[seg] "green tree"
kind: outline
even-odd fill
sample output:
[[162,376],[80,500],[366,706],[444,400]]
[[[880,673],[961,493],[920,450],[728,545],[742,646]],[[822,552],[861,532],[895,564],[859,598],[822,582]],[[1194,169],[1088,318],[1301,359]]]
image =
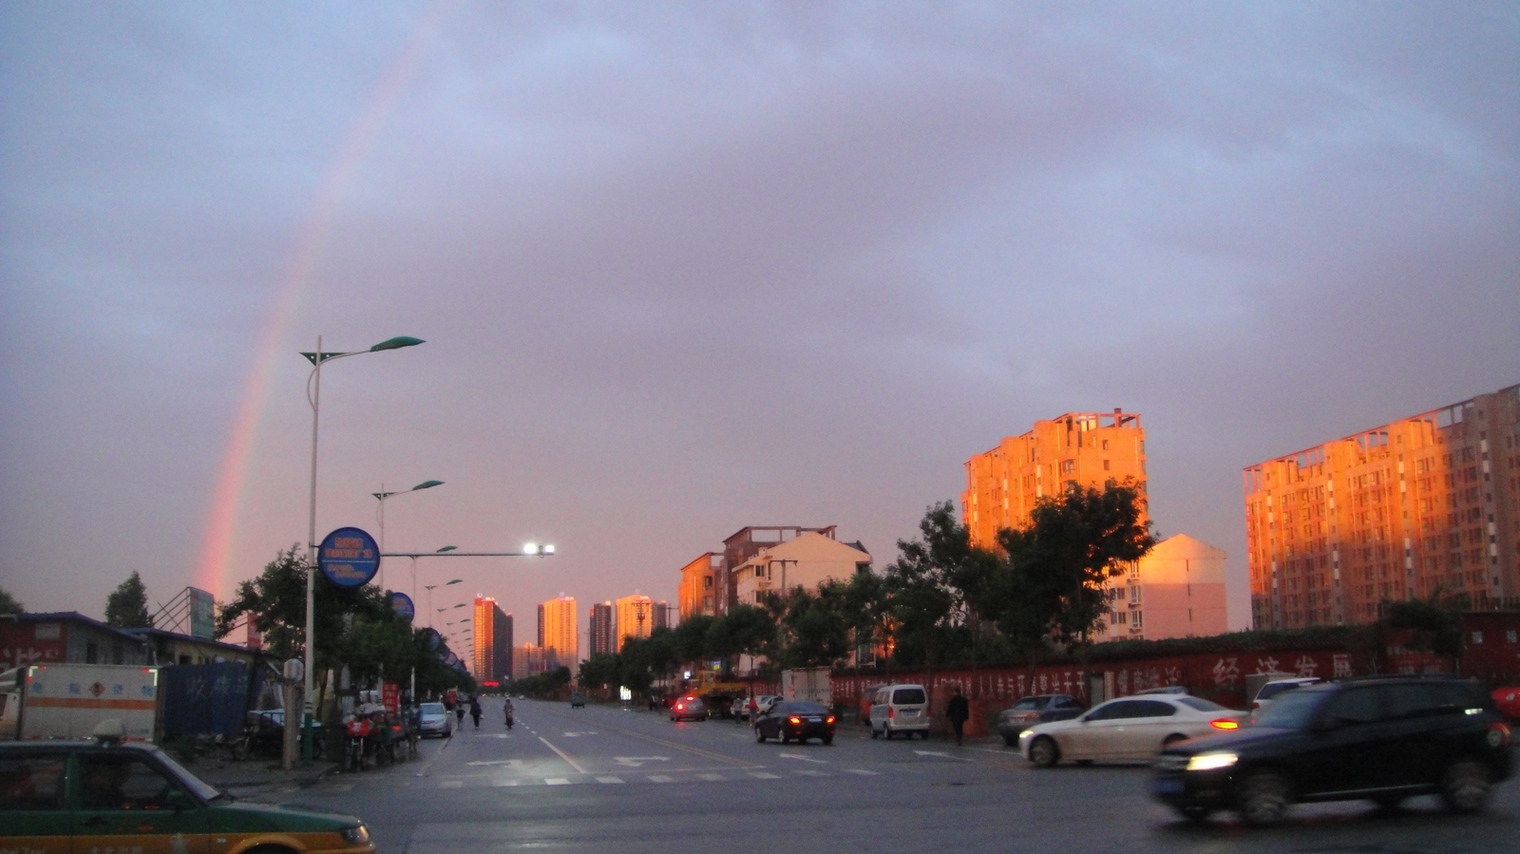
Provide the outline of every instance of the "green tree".
[[824,581],[815,595],[797,587],[781,598],[781,648],[779,658],[781,667],[826,667],[836,665],[849,654],[849,625],[844,614],[845,584],[835,581]]
[[619,677],[621,663],[618,654],[596,653],[579,665],[577,680],[581,688],[609,690],[620,686]]
[[1083,643],[1110,608],[1103,592],[1106,581],[1124,572],[1127,565],[1139,560],[1155,542],[1147,523],[1143,521],[1144,497],[1134,484],[1110,482],[1101,490],[1072,483],[1057,497],[1042,497],[1033,509],[1029,526],[1021,530],[1004,529],[997,535],[1003,558],[991,572],[975,574],[969,587],[971,600],[977,609],[992,618],[1015,648],[1032,660],[1049,642],[1064,646]]
[[108,596],[105,609],[105,621],[108,625],[119,628],[151,628],[153,624],[147,609],[147,592],[138,572],[133,571],[129,577]]
[[885,620],[891,624],[895,658],[901,662],[931,666],[946,659],[949,652],[969,645],[970,634],[967,627],[973,600],[967,595],[967,588],[986,581],[995,572],[997,560],[990,552],[971,546],[968,529],[956,519],[952,504],[948,501],[930,506],[920,524],[920,538],[913,541],[898,541],[899,559],[887,566],[881,587],[885,604]]
[[0,587],[0,614],[20,614],[25,613],[25,609],[21,602],[13,597],[9,592]]
[[1453,658],[1460,656],[1463,647],[1460,622],[1461,613],[1469,608],[1469,599],[1465,594],[1445,595],[1437,590],[1427,599],[1413,599],[1405,601],[1384,600],[1382,623],[1388,628],[1409,630],[1410,636],[1402,645],[1415,652],[1430,652]]

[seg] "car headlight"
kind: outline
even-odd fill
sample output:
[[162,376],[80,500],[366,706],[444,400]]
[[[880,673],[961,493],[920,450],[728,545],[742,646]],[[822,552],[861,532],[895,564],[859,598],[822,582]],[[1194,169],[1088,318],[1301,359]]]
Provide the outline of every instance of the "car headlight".
[[1238,754],[1228,752],[1220,752],[1218,753],[1204,753],[1195,755],[1189,758],[1185,770],[1190,772],[1214,770],[1231,767],[1238,762]]
[[1026,729],[1019,733],[1019,740],[1022,745],[1033,737],[1033,733],[1031,729]]
[[370,843],[370,835],[366,826],[362,825],[355,827],[345,828],[339,831],[340,835],[346,843],[353,845],[361,845]]

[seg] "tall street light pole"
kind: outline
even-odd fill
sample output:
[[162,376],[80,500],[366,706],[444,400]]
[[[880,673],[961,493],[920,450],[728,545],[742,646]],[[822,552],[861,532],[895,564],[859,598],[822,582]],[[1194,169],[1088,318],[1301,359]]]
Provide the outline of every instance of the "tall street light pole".
[[312,727],[315,709],[314,700],[314,580],[318,564],[316,528],[319,416],[321,369],[324,363],[335,359],[414,346],[424,343],[421,339],[405,336],[394,337],[374,345],[367,350],[347,352],[323,352],[322,339],[319,334],[315,351],[301,354],[314,365],[307,384],[307,394],[313,413],[309,515],[308,562],[304,646],[302,760],[308,764],[312,758]]
[[[379,528],[379,544],[382,556],[385,548],[385,501],[391,497],[410,493],[443,485],[443,481],[435,480],[427,480],[407,490],[391,491],[385,491],[383,482],[380,492],[371,494],[378,500],[377,517]],[[380,570],[380,586],[384,589],[384,567],[383,561]],[[415,567],[414,565],[412,595],[415,599]]]
[[[461,583],[463,579],[453,579],[448,582],[441,584],[428,585],[424,586],[428,594],[428,605],[429,611],[432,612],[432,591],[439,587],[444,587],[456,584]],[[430,613],[428,620],[429,627],[433,628],[433,618]],[[445,609],[439,609],[440,612]]]

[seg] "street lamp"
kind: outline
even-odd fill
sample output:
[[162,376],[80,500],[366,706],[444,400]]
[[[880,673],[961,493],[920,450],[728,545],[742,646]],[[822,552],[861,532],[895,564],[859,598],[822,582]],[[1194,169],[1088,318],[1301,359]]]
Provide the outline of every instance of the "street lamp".
[[324,363],[335,359],[414,346],[424,343],[422,339],[405,336],[394,337],[374,345],[367,350],[347,352],[323,352],[322,339],[319,334],[315,351],[302,353],[314,366],[308,378],[307,394],[313,413],[309,517],[308,558],[309,562],[306,595],[304,672],[303,677],[303,722],[302,755],[303,762],[310,762],[312,757],[312,727],[314,716],[314,577],[317,570],[317,552],[316,523],[320,381],[321,369]]
[[[407,490],[391,491],[385,491],[383,482],[379,493],[371,493],[378,501],[377,513],[376,515],[379,527],[379,545],[382,556],[385,550],[385,502],[388,498],[398,495],[402,495],[443,485],[443,481],[435,480],[427,480]],[[384,589],[384,571],[383,562],[380,571],[380,584]],[[415,570],[413,576],[412,595],[415,599]]]
[[[455,578],[443,584],[426,585],[425,588],[428,592],[428,608],[430,612],[433,610],[432,601],[432,592],[435,588],[448,586],[461,583],[462,579]],[[429,616],[429,627],[431,628],[433,624],[433,620]],[[415,573],[415,562],[416,558],[414,556],[413,561],[414,571]],[[444,549],[452,549],[455,547],[449,546]],[[438,551],[443,551],[443,548]]]

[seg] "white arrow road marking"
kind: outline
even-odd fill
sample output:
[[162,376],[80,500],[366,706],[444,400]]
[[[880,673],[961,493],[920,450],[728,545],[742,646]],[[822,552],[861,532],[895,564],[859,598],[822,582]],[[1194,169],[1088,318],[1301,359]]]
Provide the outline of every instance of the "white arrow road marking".
[[779,758],[810,762],[821,764],[827,764],[827,761],[804,756],[796,754],[782,753],[784,754],[779,754]]
[[644,762],[661,761],[669,761],[669,757],[659,756],[652,756],[648,757],[615,757],[615,761],[619,764],[628,767],[636,768],[641,766]]

